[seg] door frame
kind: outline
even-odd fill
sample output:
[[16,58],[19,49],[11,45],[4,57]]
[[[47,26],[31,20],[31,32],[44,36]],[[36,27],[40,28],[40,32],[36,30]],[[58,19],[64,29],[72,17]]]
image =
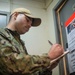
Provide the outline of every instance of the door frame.
[[[55,29],[56,33],[56,42],[59,43],[64,47],[63,44],[64,44],[63,41],[63,37],[62,39],[63,34],[62,36],[62,30],[60,20],[60,12],[61,10],[68,0],[59,0],[59,1],[56,5],[53,10],[54,20]],[[66,57],[62,57],[64,58],[59,62],[59,75],[68,75],[69,71],[67,70],[67,66],[66,63],[67,65],[66,61]],[[62,65],[61,66],[61,64],[62,64]]]

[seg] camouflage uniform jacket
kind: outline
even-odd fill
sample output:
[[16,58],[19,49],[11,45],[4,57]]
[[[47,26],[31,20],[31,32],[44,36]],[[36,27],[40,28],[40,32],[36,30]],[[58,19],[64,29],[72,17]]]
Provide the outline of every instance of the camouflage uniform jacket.
[[20,37],[16,31],[15,30],[12,34],[9,29],[5,28],[2,29],[0,29],[0,75],[49,75],[47,74],[51,75],[51,70],[50,72],[47,68],[50,64],[50,58],[49,60],[48,56],[45,56],[41,55],[43,56],[33,55],[29,55],[26,50],[25,46],[23,42],[20,38]]

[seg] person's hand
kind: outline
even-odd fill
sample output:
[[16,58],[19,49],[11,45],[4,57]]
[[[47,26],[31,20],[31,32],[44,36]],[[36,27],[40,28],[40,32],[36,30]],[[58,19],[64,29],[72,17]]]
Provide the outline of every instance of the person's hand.
[[48,55],[50,59],[51,60],[52,60],[58,57],[63,54],[64,50],[62,46],[59,44],[53,44],[55,45],[51,45],[53,46],[51,47],[49,52]]
[[[55,45],[51,45],[53,46],[51,47],[49,52],[48,55],[51,61],[56,58],[63,54],[64,52],[64,51],[63,47],[59,44],[53,44]],[[60,59],[52,63],[50,63],[50,65],[49,69],[51,70],[55,68],[58,64],[60,60]]]

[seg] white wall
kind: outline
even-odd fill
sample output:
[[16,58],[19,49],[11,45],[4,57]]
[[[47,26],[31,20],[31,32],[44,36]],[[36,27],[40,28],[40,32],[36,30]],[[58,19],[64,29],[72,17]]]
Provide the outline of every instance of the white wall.
[[[40,54],[44,53],[48,52],[51,46],[49,45],[48,40],[53,41],[51,42],[56,43],[55,34],[54,26],[53,13],[52,9],[53,9],[56,4],[59,0],[53,0],[53,1],[50,6],[49,6],[47,10],[44,9],[45,5],[42,1],[42,3],[38,2],[35,2],[35,0],[33,2],[28,0],[0,0],[0,11],[7,11],[8,12],[12,11],[12,9],[19,7],[23,7],[27,8],[32,12],[34,16],[40,17],[42,20],[42,22],[40,26],[36,27],[32,27],[30,30],[30,31],[20,37],[25,41],[25,42],[27,50],[28,50],[29,54],[35,54],[39,55],[37,54],[42,55]],[[53,75],[59,75],[59,71],[57,66],[55,70],[54,68]]]
[[[48,24],[49,29],[48,27],[49,32],[49,36],[51,41],[54,43],[56,43],[56,42],[55,29],[54,24],[53,11],[53,9],[59,0],[52,0],[54,1],[50,4],[52,5],[49,5],[48,9],[47,7],[47,12],[48,22],[49,26]],[[59,67],[57,66],[53,71],[53,75],[59,75]]]

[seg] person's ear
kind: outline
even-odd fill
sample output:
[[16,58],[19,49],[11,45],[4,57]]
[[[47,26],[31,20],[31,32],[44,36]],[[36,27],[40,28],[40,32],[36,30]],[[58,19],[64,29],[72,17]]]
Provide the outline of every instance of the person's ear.
[[13,16],[16,21],[16,19],[19,13],[17,12],[16,12],[11,16]]

